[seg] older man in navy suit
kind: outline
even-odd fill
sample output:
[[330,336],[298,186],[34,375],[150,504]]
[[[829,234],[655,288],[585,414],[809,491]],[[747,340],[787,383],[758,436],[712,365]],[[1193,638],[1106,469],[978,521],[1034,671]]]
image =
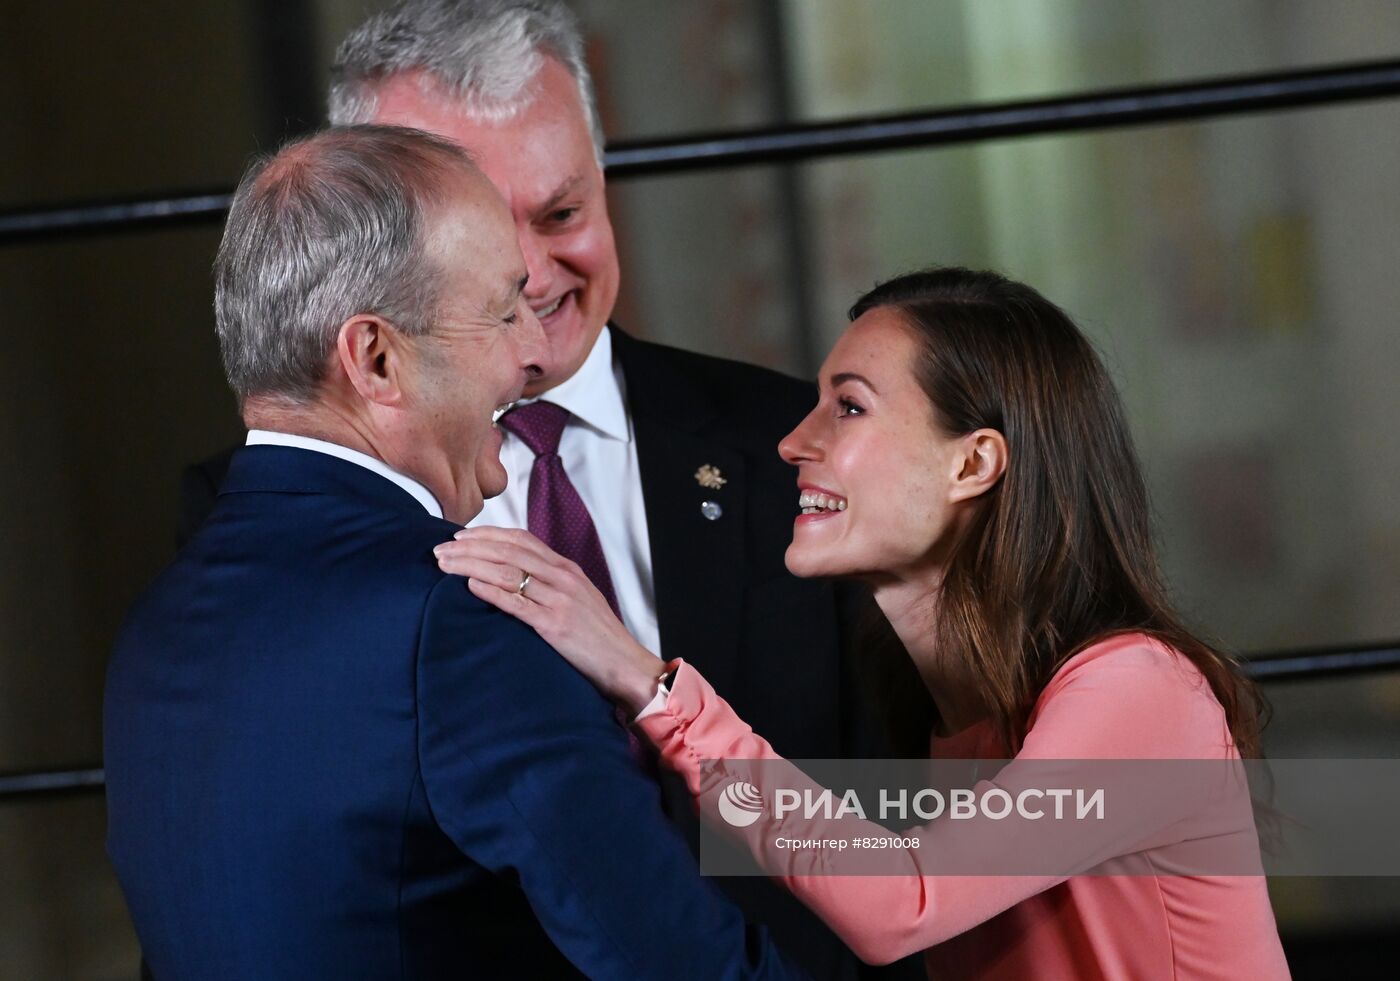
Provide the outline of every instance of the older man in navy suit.
[[251,433],[235,457],[209,520],[131,612],[109,667],[105,723],[110,853],[156,979],[532,977],[786,977],[795,973],[783,956],[706,881],[660,810],[658,789],[637,764],[611,707],[527,628],[475,600],[461,580],[440,574],[431,550],[507,486],[494,410],[518,397],[547,349],[525,294],[526,270],[505,202],[456,145],[414,130],[367,126],[325,131],[253,167],[238,189],[216,265],[218,328],[227,372]]
[[[611,319],[627,270],[620,265],[608,203],[603,131],[584,48],[607,49],[606,36],[588,45],[579,23],[562,0],[403,0],[381,8],[348,34],[335,57],[327,105],[331,122],[395,124],[424,129],[462,145],[507,201],[529,277],[524,298],[540,319],[550,357],[525,388],[526,402],[500,422],[509,489],[489,501],[470,524],[526,528],[581,566],[614,603],[620,620],[649,651],[697,666],[739,713],[789,758],[875,757],[899,754],[882,736],[888,715],[863,682],[871,665],[854,636],[863,617],[879,615],[862,586],[791,576],[783,562],[799,500],[796,471],[780,459],[775,447],[816,404],[816,386],[755,365],[701,355],[644,339],[658,324],[633,323],[627,332]],[[821,981],[848,981],[858,975],[856,958],[820,920],[780,887],[758,876],[717,879],[723,889]],[[188,469],[182,481],[178,539],[187,539],[209,514],[231,457],[225,452]],[[662,806],[698,855],[699,823],[683,781],[661,770]],[[898,672],[911,699],[929,700],[911,661],[902,658],[880,669]],[[879,968],[878,977],[924,977],[922,963],[913,958],[901,969]],[[546,515],[566,513],[574,519],[552,523]]]

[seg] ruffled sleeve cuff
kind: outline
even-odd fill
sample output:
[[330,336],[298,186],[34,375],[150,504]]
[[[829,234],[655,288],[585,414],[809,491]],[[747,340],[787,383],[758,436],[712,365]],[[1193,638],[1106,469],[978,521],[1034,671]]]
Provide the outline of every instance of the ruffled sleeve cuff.
[[755,760],[775,758],[772,748],[754,732],[714,690],[698,670],[682,661],[663,705],[653,712],[650,705],[635,722],[656,747],[663,763],[684,777],[692,793],[697,795],[703,792],[706,783],[703,762],[731,759]]

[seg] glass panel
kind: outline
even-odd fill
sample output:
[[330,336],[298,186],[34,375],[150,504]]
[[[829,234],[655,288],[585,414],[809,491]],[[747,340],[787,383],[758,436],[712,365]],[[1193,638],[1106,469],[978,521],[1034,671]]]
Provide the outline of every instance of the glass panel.
[[241,432],[219,363],[213,327],[210,273],[217,227],[0,251],[0,294],[6,298],[10,372],[0,394],[0,441],[14,465],[0,466],[0,770],[65,766],[99,759],[103,667],[112,639],[129,603],[173,554],[178,480],[182,467],[225,446]]
[[[1383,674],[1273,683],[1264,688],[1275,712],[1263,738],[1267,756],[1284,759],[1400,757],[1400,671]],[[1270,882],[1270,893],[1281,930],[1300,940],[1330,932],[1351,932],[1369,938],[1383,931],[1389,934],[1400,917],[1400,878],[1304,878],[1279,878]],[[1355,976],[1335,965],[1332,972],[1313,976]],[[1295,977],[1304,977],[1297,960],[1293,964]]]
[[1267,757],[1283,759],[1333,759],[1400,758],[1400,671],[1271,683],[1263,686],[1274,713],[1265,731],[1264,745]]
[[115,876],[105,856],[105,806],[101,795],[88,795],[43,801],[0,802],[0,869],[4,869],[0,900],[0,977],[15,979],[103,979],[107,981],[135,981],[139,974],[140,953]]
[[651,137],[728,125],[769,126],[790,118],[809,120],[1016,99],[1394,57],[1400,42],[1400,7],[1385,0],[1352,0],[1345,4],[1321,4],[1300,0],[942,0],[879,0],[781,0],[775,13],[767,0],[715,0],[702,4],[658,4],[648,0],[586,0],[577,4],[590,35],[590,57],[596,67],[611,138]]
[[800,340],[812,325],[797,318],[797,304],[807,297],[795,289],[799,243],[793,238],[795,212],[784,207],[783,188],[793,182],[793,175],[768,166],[679,176],[630,180],[609,185],[610,210],[617,233],[623,285],[614,318],[623,328],[649,339],[702,352],[747,360],[812,378]]
[[1343,4],[1320,4],[1299,0],[985,0],[928,3],[920,0],[884,0],[876,7],[858,0],[782,0],[797,113],[805,119],[1054,96],[1069,93],[1395,57],[1400,36],[1400,8],[1386,0],[1356,0]]
[[181,0],[147,0],[134,4],[91,3],[86,0],[53,0],[40,4],[6,4],[4,29],[0,36],[0,209],[85,199],[234,184],[247,155],[257,147],[262,95],[254,69],[247,0],[188,3]]

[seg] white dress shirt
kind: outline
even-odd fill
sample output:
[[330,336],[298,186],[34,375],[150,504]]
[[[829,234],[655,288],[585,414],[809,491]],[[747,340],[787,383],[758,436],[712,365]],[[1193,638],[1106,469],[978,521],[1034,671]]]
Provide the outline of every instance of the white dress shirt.
[[262,430],[249,430],[245,445],[273,445],[294,447],[322,453],[359,465],[398,485],[417,500],[429,514],[439,518],[443,518],[443,511],[435,496],[419,482],[389,467],[379,459],[338,444],[305,436]]
[[[565,470],[588,510],[597,531],[623,621],[629,632],[648,650],[661,656],[646,516],[632,422],[626,406],[622,373],[613,360],[610,328],[604,327],[583,365],[572,377],[539,397],[571,412],[560,439],[559,452]],[[502,427],[504,437],[500,457],[510,479],[505,493],[486,501],[482,511],[467,526],[528,527],[528,487],[535,456],[524,442]]]

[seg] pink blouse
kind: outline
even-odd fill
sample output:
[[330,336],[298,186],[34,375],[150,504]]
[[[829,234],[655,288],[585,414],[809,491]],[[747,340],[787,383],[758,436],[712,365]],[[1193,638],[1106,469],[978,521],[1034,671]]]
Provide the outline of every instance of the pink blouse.
[[[930,977],[992,979],[1272,979],[1289,978],[1263,876],[1141,875],[1126,876],[945,875],[913,874],[907,876],[785,875],[780,879],[864,960],[880,964],[923,950]],[[1239,759],[1221,707],[1200,672],[1185,657],[1143,634],[1119,635],[1081,651],[1060,668],[1037,700],[1018,760],[1060,760]],[[665,763],[685,777],[693,794],[702,794],[702,760],[780,760],[693,668],[681,669],[665,707],[637,722],[656,745]],[[1005,756],[990,726],[983,722],[953,736],[931,740],[934,758],[995,759]]]

